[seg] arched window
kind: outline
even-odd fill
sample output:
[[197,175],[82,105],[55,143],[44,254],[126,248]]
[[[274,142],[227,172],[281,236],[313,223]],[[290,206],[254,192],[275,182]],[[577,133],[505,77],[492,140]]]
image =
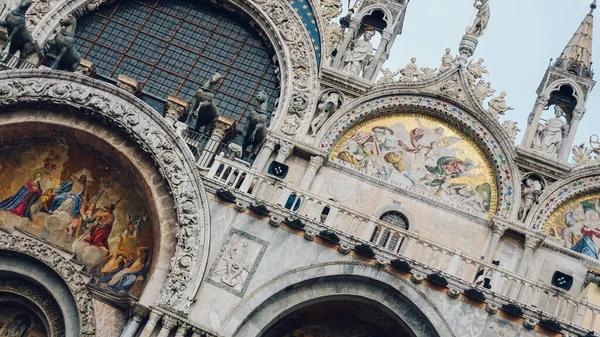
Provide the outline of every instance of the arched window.
[[[395,252],[399,252],[403,239],[400,239],[400,234],[389,229],[382,228],[381,226],[376,226],[370,241],[375,244]],[[388,211],[380,216],[380,220],[389,224],[394,227],[397,227],[406,230],[410,227],[407,218],[402,213],[395,211]]]
[[104,7],[79,19],[76,32],[76,45],[83,58],[93,62],[101,79],[114,82],[120,73],[141,83],[143,94],[142,99],[162,114],[168,94],[190,101],[194,94],[216,70],[224,77],[217,89],[216,100],[221,115],[231,118],[238,122],[237,131],[245,130],[246,120],[245,115],[255,107],[254,95],[264,89],[269,96],[268,115],[273,111],[278,92],[279,81],[271,52],[267,45],[251,26],[251,20],[241,19],[223,9],[215,7],[209,0],[124,0]]
[[407,218],[402,213],[395,211],[389,211],[387,212],[386,212],[380,216],[380,220],[381,220],[393,226],[401,228],[408,231],[409,225]]

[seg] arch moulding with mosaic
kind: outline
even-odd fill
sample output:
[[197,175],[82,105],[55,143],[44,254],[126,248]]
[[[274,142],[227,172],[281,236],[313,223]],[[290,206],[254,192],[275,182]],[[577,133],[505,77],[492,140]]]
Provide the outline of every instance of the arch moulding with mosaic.
[[442,99],[414,94],[402,93],[403,89],[394,88],[379,91],[337,112],[327,123],[317,136],[314,144],[318,147],[319,151],[330,155],[337,143],[351,130],[362,123],[371,119],[392,114],[418,114],[445,122],[473,141],[485,156],[495,175],[498,192],[496,216],[506,219],[515,218],[517,210],[514,206],[520,198],[520,188],[514,188],[520,186],[518,171],[514,162],[514,150],[497,123],[487,116],[478,118],[468,113],[456,103],[450,103],[448,98]]
[[142,101],[114,86],[79,75],[63,72],[40,70],[20,70],[0,72],[0,111],[8,111],[30,107],[42,106],[56,108],[60,111],[74,111],[97,116],[113,125],[141,148],[144,152],[148,153],[159,169],[164,180],[172,192],[177,224],[177,244],[174,255],[171,261],[170,272],[157,303],[169,310],[182,314],[187,314],[201,282],[207,263],[210,240],[210,219],[207,199],[193,155],[185,143],[166,122],[163,118]]
[[[303,24],[301,19],[287,0],[227,0],[219,3],[227,10],[239,13],[252,19],[259,25],[258,33],[267,39],[273,48],[277,58],[281,79],[281,88],[279,101],[270,124],[272,132],[281,129],[284,124],[296,123],[298,127],[291,129],[297,131],[285,133],[289,136],[295,136],[298,129],[307,129],[317,104],[317,97],[313,97],[310,93],[318,90],[318,69],[315,51],[309,34]],[[51,36],[58,25],[61,18],[69,14],[73,14],[77,17],[94,10],[103,4],[111,2],[110,0],[61,0],[59,1],[50,1],[43,16],[36,25],[29,27],[35,40],[40,44]]]

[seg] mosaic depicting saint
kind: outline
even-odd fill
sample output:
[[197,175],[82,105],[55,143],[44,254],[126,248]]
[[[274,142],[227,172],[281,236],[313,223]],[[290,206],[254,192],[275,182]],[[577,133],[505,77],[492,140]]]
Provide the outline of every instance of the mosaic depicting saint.
[[333,150],[335,159],[362,170],[367,174],[383,180],[417,188],[429,192],[433,196],[455,201],[461,205],[465,205],[479,212],[489,212],[491,205],[493,187],[490,183],[491,175],[484,172],[490,170],[482,165],[484,161],[474,147],[449,128],[438,122],[415,116],[399,118],[395,121],[381,122],[373,121],[367,122],[355,132],[350,132],[338,145],[339,151]]
[[39,182],[42,177],[41,173],[38,172],[33,175],[32,179],[28,180],[15,194],[0,202],[0,211],[8,211],[17,216],[27,218],[31,221],[32,217],[31,207],[35,204],[42,195],[40,182]]
[[596,198],[589,198],[578,202],[566,209],[558,210],[552,215],[548,225],[545,230],[548,233],[563,241],[566,247],[571,249],[576,252],[598,259],[600,252],[600,199]]

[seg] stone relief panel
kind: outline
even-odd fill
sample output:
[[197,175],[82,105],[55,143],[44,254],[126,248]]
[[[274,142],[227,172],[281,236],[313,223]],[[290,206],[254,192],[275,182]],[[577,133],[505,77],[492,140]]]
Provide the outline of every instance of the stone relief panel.
[[371,119],[358,125],[346,133],[330,153],[329,160],[351,168],[358,172],[405,189],[415,189],[425,192],[432,198],[437,198],[472,211],[491,215],[495,213],[497,206],[497,190],[493,171],[484,155],[477,145],[454,128],[439,120],[431,117],[413,114],[392,114]]
[[600,244],[600,194],[581,196],[564,204],[551,214],[543,230],[545,234],[549,234],[564,243],[566,247],[576,252],[598,259]]
[[146,203],[132,179],[124,171],[96,153],[76,147],[49,143],[39,143],[11,147],[0,151],[0,226],[6,228],[18,227],[62,248],[75,252],[78,262],[86,265],[94,283],[110,292],[140,296],[151,266],[152,242],[152,229],[147,214]]
[[267,242],[249,234],[234,228],[230,230],[226,238],[219,254],[209,273],[207,282],[238,296],[243,297],[254,274],[263,256],[268,245]]

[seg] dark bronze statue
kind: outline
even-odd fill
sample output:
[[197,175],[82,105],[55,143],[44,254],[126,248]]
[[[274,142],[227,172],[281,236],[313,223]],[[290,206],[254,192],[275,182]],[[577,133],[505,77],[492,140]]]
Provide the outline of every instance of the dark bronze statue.
[[75,47],[75,39],[74,35],[76,28],[76,18],[72,15],[68,15],[59,21],[61,28],[56,34],[53,40],[49,40],[45,42],[43,47],[44,57],[50,57],[54,59],[53,63],[50,65],[50,69],[63,70],[74,72],[79,65],[81,57]]
[[7,42],[3,45],[2,51],[5,52],[7,47],[10,46],[8,53],[1,61],[5,63],[10,55],[15,55],[18,50],[20,53],[20,58],[24,59],[33,53],[37,52],[38,48],[26,26],[26,21],[25,14],[33,2],[30,0],[22,0],[19,7],[13,10],[6,15],[5,20],[0,21],[0,26],[7,28],[8,37]]
[[[265,91],[259,91],[256,97],[259,105],[248,117],[248,123],[244,135],[242,149],[242,154],[244,158],[255,157],[263,144],[267,136],[267,114],[266,116],[267,108],[268,96]],[[252,147],[252,152],[248,151],[250,147]]]
[[201,127],[206,126],[205,131],[207,134],[213,129],[219,115],[219,111],[214,101],[217,86],[222,77],[223,76],[216,71],[205,83],[204,85],[197,90],[191,102],[187,120],[186,123],[191,128],[196,130]]

